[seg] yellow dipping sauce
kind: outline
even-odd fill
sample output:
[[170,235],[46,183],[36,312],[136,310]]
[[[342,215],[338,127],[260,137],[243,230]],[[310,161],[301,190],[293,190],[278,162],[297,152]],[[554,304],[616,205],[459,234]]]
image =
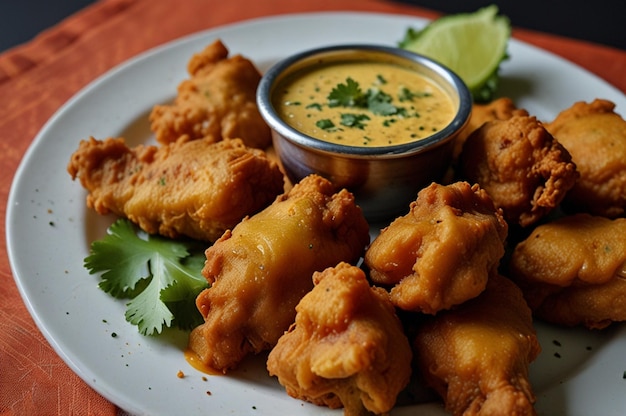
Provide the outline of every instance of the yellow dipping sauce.
[[324,141],[353,146],[379,147],[402,144],[425,138],[442,129],[453,120],[456,109],[451,97],[436,83],[418,72],[394,63],[367,61],[336,61],[307,68],[288,75],[276,88],[273,97],[273,104],[279,115],[289,125],[303,133]]

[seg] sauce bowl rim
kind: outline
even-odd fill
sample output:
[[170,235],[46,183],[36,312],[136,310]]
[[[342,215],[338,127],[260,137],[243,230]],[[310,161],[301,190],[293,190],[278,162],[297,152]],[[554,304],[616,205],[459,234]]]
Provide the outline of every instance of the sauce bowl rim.
[[[372,158],[395,158],[419,153],[442,144],[451,139],[467,122],[471,113],[473,101],[468,87],[456,73],[445,66],[426,56],[397,47],[382,45],[354,43],[326,46],[306,50],[292,55],[277,62],[264,73],[257,89],[257,105],[262,116],[272,129],[285,139],[297,145],[322,153],[328,153],[353,157]],[[410,142],[387,146],[370,147],[345,145],[326,141],[305,134],[290,126],[280,118],[272,103],[273,88],[279,76],[302,60],[339,52],[368,52],[380,54],[386,54],[422,66],[435,73],[452,87],[452,92],[458,95],[459,105],[454,117],[451,122],[442,129],[426,137]]]

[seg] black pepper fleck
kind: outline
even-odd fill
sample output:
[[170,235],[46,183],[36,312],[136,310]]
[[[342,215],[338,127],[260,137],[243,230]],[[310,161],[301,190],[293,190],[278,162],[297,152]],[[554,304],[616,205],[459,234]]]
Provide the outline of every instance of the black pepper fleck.
[[557,352],[553,354],[555,355],[554,356],[557,358],[561,358],[561,355]]

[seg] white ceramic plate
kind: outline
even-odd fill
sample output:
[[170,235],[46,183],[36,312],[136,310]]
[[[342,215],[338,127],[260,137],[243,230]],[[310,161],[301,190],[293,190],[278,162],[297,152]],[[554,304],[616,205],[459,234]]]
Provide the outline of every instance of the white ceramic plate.
[[[82,265],[92,240],[102,237],[112,218],[99,217],[85,208],[85,192],[78,183],[72,182],[64,167],[81,139],[124,136],[132,143],[151,141],[147,116],[153,105],[173,99],[178,83],[187,77],[185,69],[189,57],[220,37],[233,53],[240,53],[252,59],[262,71],[286,55],[312,47],[345,42],[369,42],[393,45],[402,38],[407,27],[420,27],[427,22],[414,17],[359,13],[331,13],[282,16],[244,22],[203,32],[146,53],[113,70],[69,101],[45,126],[28,151],[17,172],[9,198],[7,218],[8,251],[17,285],[32,316],[51,345],[76,373],[101,394],[132,414],[232,414],[274,415],[279,414],[342,414],[289,398],[276,381],[267,375],[262,357],[245,361],[239,370],[227,376],[206,376],[191,368],[182,356],[187,334],[175,332],[156,338],[143,337],[124,318],[124,302],[115,300],[97,288],[98,277],[88,274]],[[542,415],[620,415],[626,413],[626,328],[618,325],[604,332],[559,329],[537,324],[544,352],[531,367],[532,380],[538,399],[536,407]],[[508,49],[512,58],[503,66],[500,95],[511,96],[518,105],[547,121],[574,102],[602,97],[613,100],[622,114],[626,109],[625,95],[593,75],[553,55],[514,40]],[[415,406],[395,408],[393,414],[441,415],[445,413],[438,401]],[[187,375],[181,379],[176,376],[180,369]]]

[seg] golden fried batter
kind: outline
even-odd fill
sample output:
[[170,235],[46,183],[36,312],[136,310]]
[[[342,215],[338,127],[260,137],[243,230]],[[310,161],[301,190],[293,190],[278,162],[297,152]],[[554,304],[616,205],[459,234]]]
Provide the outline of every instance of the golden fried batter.
[[536,415],[533,405],[535,398],[528,377],[529,364],[537,357],[541,349],[532,324],[532,316],[519,288],[507,278],[496,274],[490,277],[486,290],[478,297],[453,310],[440,313],[418,328],[414,344],[414,353],[427,381],[443,398],[446,409],[456,416],[487,415]]
[[353,195],[344,189],[335,194],[332,183],[314,174],[304,179],[263,211],[243,221],[206,250],[207,261],[202,272],[212,287],[200,293],[196,303],[206,322],[191,332],[189,345],[203,363],[215,370],[225,372],[234,367],[248,354],[270,349],[294,321],[296,304],[313,286],[311,278],[314,271],[321,271],[342,261],[357,262],[369,241],[369,227],[359,207],[355,205]]
[[468,136],[487,122],[494,120],[505,120],[515,116],[529,116],[528,112],[523,109],[518,109],[510,98],[506,97],[502,97],[485,104],[473,103],[471,115],[467,123],[455,139],[453,155],[455,161],[461,154],[463,146]]
[[173,105],[156,105],[150,115],[151,128],[160,143],[168,143],[176,140],[182,135],[186,134],[193,139],[210,137],[214,142],[226,138],[241,138],[246,146],[263,149],[271,144],[270,130],[260,115],[256,102],[256,91],[261,75],[258,70],[251,61],[239,55],[228,57],[228,51],[221,41],[217,40],[201,52],[193,56],[187,67],[190,78],[182,82],[178,88],[178,93]]
[[271,203],[283,190],[283,176],[275,162],[269,161],[261,150],[246,148],[240,140],[229,140],[217,143],[205,140],[189,141],[185,135],[179,141],[161,147],[141,145],[130,149],[123,138],[110,138],[102,141],[92,138],[80,142],[78,150],[72,155],[67,168],[73,179],[79,178],[83,187],[87,189],[87,206],[102,214],[112,213],[126,217],[138,225],[146,232],[174,238],[183,235],[200,240],[213,241],[220,237],[224,231],[236,225],[244,216],[255,213]]
[[369,268],[372,281],[381,285],[394,285],[390,292],[393,304],[405,310],[420,311],[431,315],[477,296],[484,290],[490,272],[495,269],[504,253],[504,244],[508,229],[500,211],[495,208],[487,193],[476,185],[472,187],[466,182],[458,182],[447,186],[433,184],[419,192],[417,200],[412,203],[408,214],[393,221],[372,243],[366,252],[365,263]]
[[505,219],[511,224],[518,224],[523,227],[533,224],[557,207],[574,184],[578,176],[575,165],[566,149],[556,140],[549,133],[535,117],[523,116],[515,116],[505,120],[494,120],[486,123],[468,137],[460,157],[460,166],[463,177],[470,182],[480,184],[490,195],[496,206],[503,209]]
[[344,415],[364,415],[367,411],[377,414],[387,413],[394,405],[399,392],[407,385],[411,374],[411,348],[386,291],[380,288],[370,287],[365,275],[360,268],[343,263],[313,275],[315,286],[297,305],[295,323],[269,354],[267,365],[270,375],[276,375],[290,396],[333,408],[344,407]]
[[565,197],[564,206],[573,212],[586,212],[613,218],[626,215],[626,121],[614,111],[615,104],[607,100],[597,99],[590,103],[578,102],[558,115],[553,122],[546,124],[546,129],[568,150],[580,173],[580,178]]
[[513,252],[510,265],[512,278],[520,285],[528,302],[535,315],[547,321],[568,326],[583,325],[589,328],[604,328],[614,321],[626,321],[626,218],[611,219],[585,214],[578,214],[562,218],[536,228],[527,239],[516,246]]

